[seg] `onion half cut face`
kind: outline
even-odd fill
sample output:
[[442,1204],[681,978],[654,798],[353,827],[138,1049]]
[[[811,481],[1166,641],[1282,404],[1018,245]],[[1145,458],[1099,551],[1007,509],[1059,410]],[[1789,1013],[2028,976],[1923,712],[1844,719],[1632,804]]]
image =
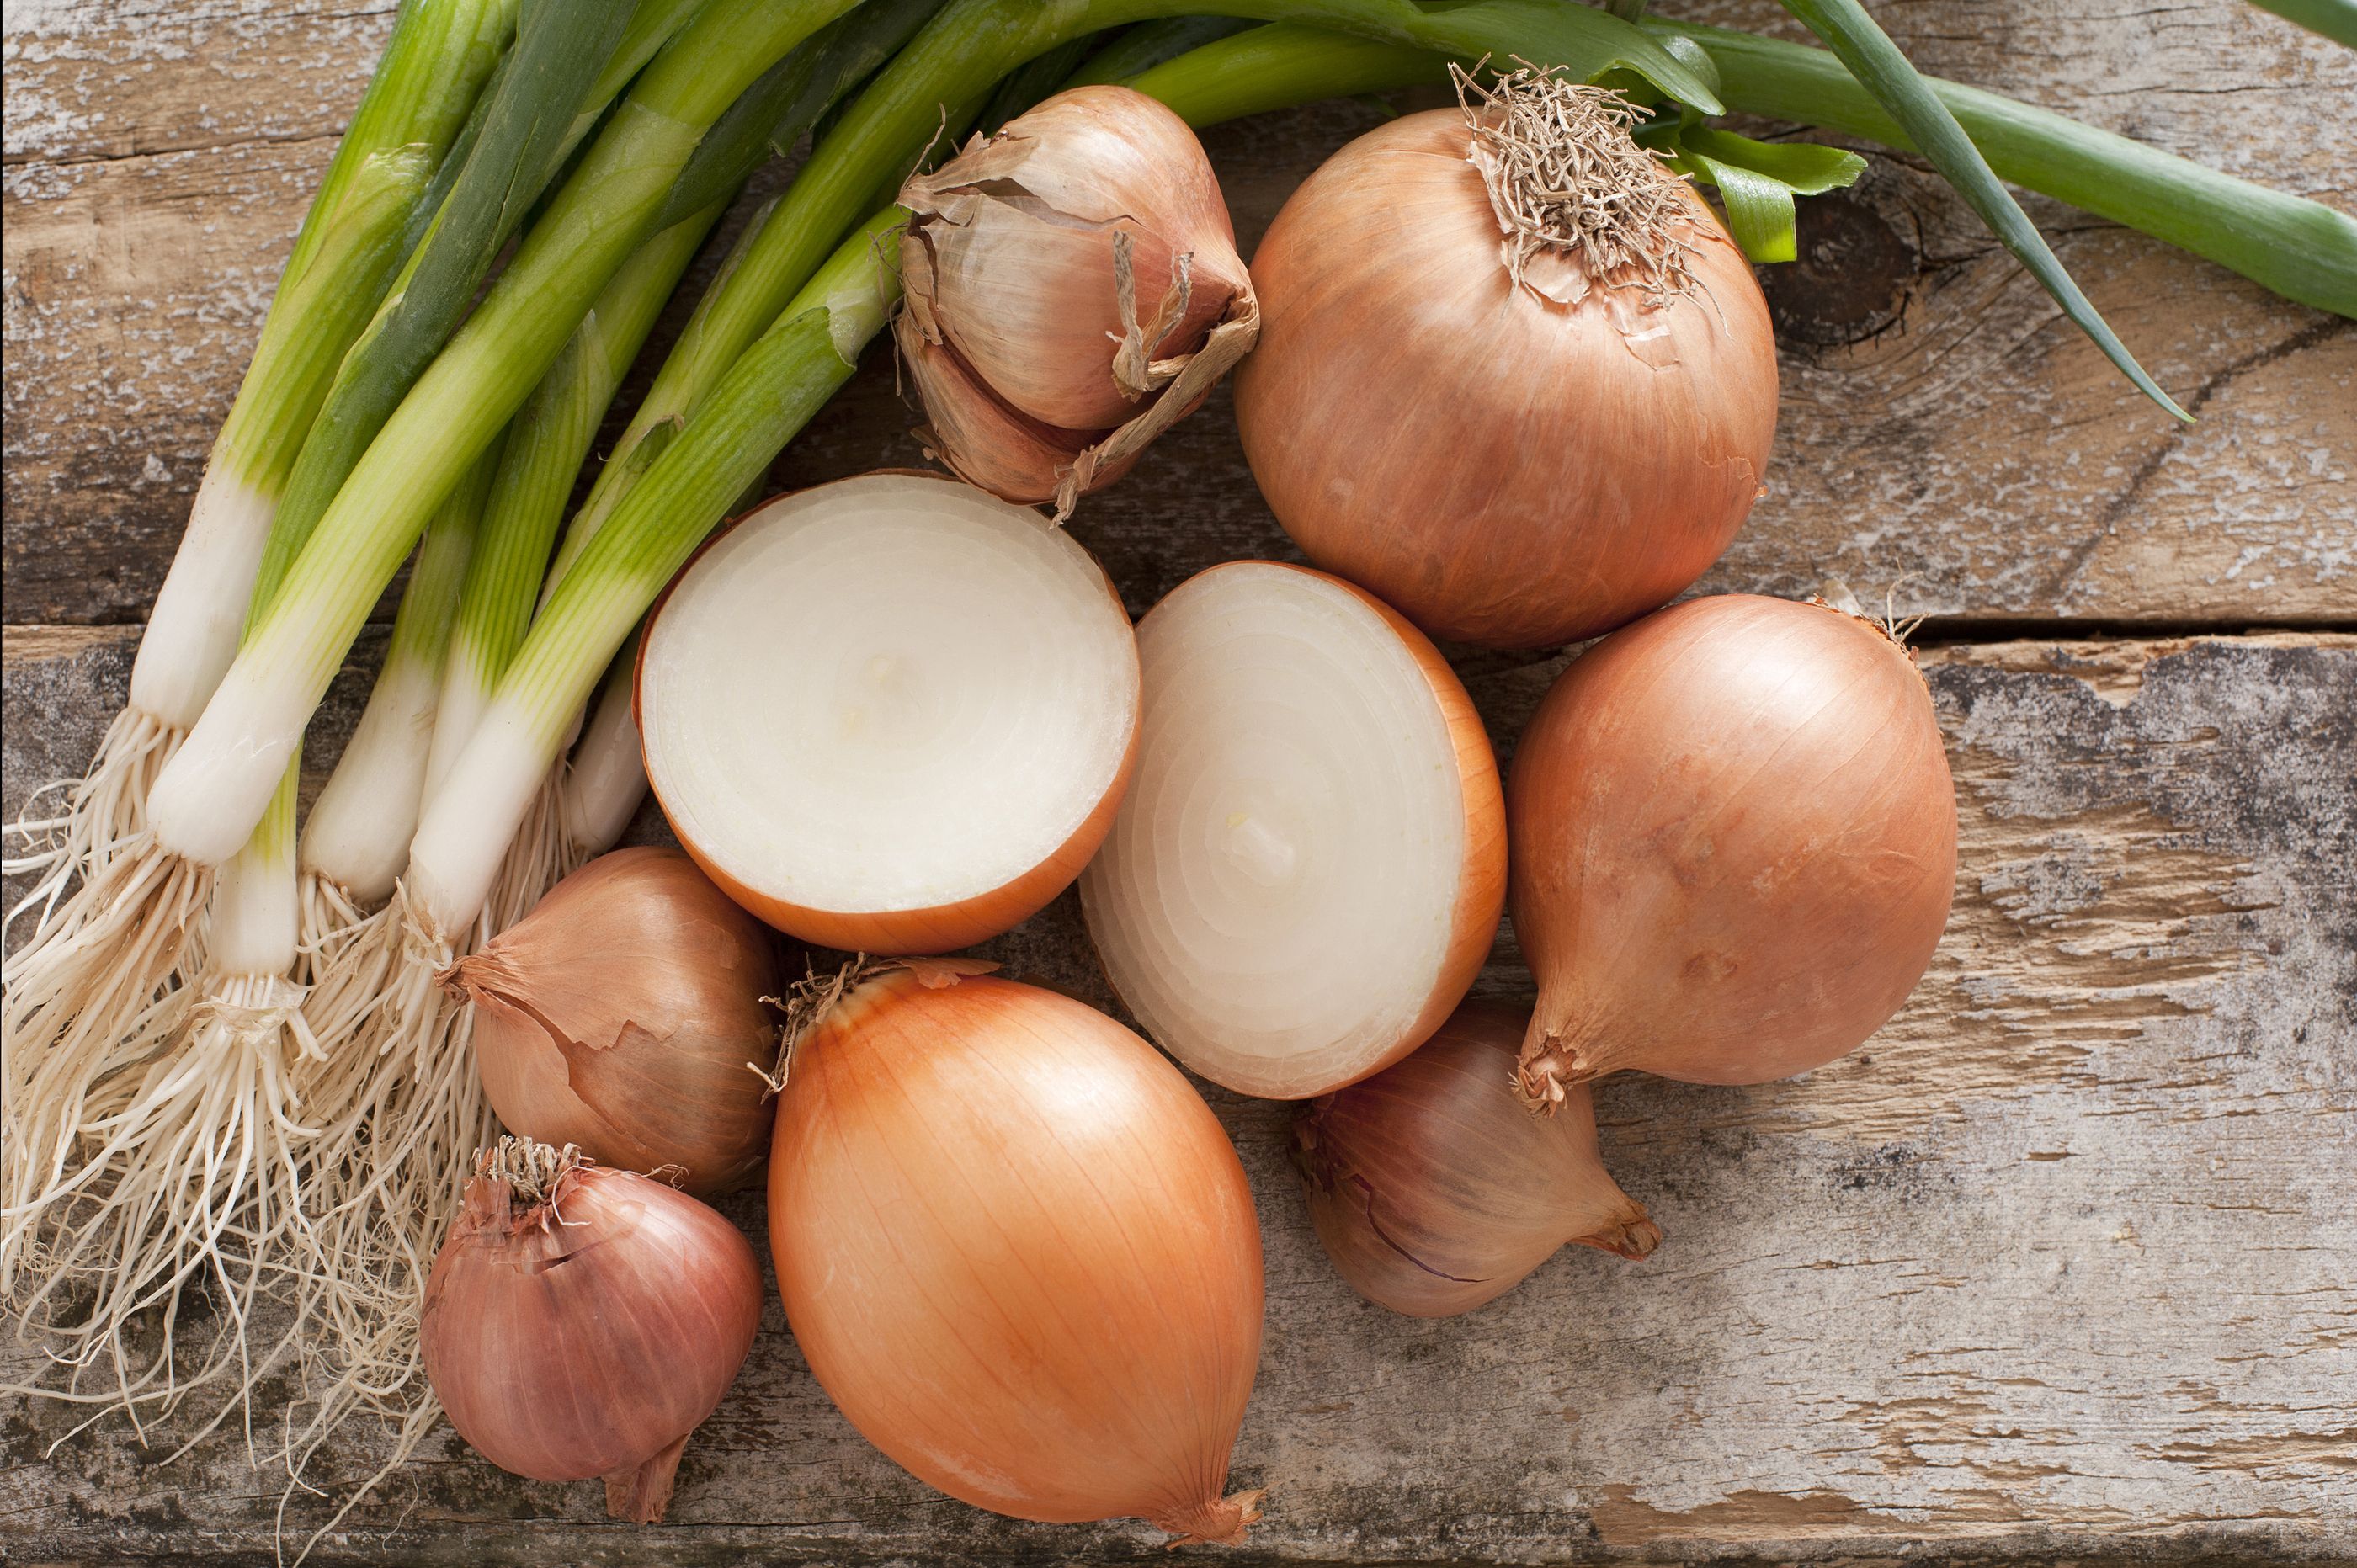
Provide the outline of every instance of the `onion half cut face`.
[[1004,502],[945,476],[879,472],[785,496],[748,515],[688,565],[653,613],[640,654],[636,693],[650,782],[683,848],[739,903],[791,935],[826,947],[886,954],[934,953],[966,946],[1017,925],[1069,885],[1103,835],[1128,775],[1138,725],[1140,678],[1131,624],[1104,573],[1084,549],[1036,511]]
[[1290,1100],[1325,1093],[1379,1070],[1421,1045],[1461,999],[1491,947],[1503,902],[1505,844],[1496,763],[1466,692],[1429,641],[1372,596],[1318,571],[1275,563],[1243,562],[1212,568],[1176,588],[1138,626],[1146,703],[1135,781],[1081,889],[1089,929],[1114,987],[1155,1038],[1192,1070],[1239,1092]]

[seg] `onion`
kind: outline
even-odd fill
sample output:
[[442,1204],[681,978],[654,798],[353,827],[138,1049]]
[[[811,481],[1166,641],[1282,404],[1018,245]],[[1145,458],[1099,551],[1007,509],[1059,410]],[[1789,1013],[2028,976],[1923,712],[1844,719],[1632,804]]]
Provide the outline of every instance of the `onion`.
[[703,1197],[741,1187],[761,1166],[771,1119],[766,1086],[747,1064],[774,1058],[777,1020],[763,1000],[781,990],[771,935],[674,849],[648,847],[613,851],[565,878],[525,918],[450,969],[444,984],[474,1004],[473,1039],[486,1094],[508,1130],[548,1145],[574,1145],[599,1164],[675,1176],[683,1189]]
[[1040,516],[941,475],[877,472],[772,500],[705,549],[652,611],[640,654],[636,697],[650,782],[683,846],[729,896],[770,923],[812,943],[849,951],[921,954],[962,948],[1017,925],[1071,883],[1103,836],[1128,776],[1137,724],[1139,677],[1130,621],[1103,571],[1082,548]]
[[1181,1538],[1235,1541],[1256,1515],[1255,1494],[1221,1496],[1258,1359],[1263,1300],[1259,1234],[1243,1171],[1220,1123],[1182,1076],[1135,1036],[1096,1011],[1058,993],[971,972],[983,965],[922,964],[856,983],[800,1037],[778,1109],[769,1208],[772,1249],[789,1319],[814,1375],[853,1423],[886,1455],[947,1495],[1016,1518],[1064,1523],[1136,1515]]
[[[1351,143],[1302,184],[1275,219],[1252,262],[1265,319],[1260,347],[1239,371],[1235,403],[1246,456],[1270,508],[1311,561],[1370,588],[1433,636],[1503,648],[1552,646],[1605,630],[1675,596],[1723,552],[1758,495],[1775,426],[1777,376],[1769,314],[1748,263],[1701,199],[1631,142],[1620,122],[1631,112],[1596,90],[1516,71],[1485,106],[1404,116]],[[1552,199],[1569,179],[1577,201]]]
[[715,1210],[656,1180],[587,1164],[577,1153],[509,1136],[480,1155],[460,1214],[429,1273],[420,1330],[426,1373],[459,1435],[501,1468],[540,1481],[607,1478],[609,1512],[640,1524],[662,1520],[686,1439],[719,1403],[749,1350],[759,1322],[762,1292],[758,1262],[742,1235]]
[[1193,131],[1170,109],[1126,87],[1096,84],[1056,94],[932,172],[912,176],[898,199],[912,214],[900,248],[908,302],[895,330],[931,424],[924,439],[957,473],[1011,501],[1057,501],[1060,519],[1079,495],[1113,481],[1162,429],[1193,410],[1257,336],[1257,306],[1216,178]]
[[1545,696],[1519,745],[1509,792],[1515,929],[1541,989],[1519,1069],[1524,1094],[1557,1103],[1564,1086],[1624,1069],[1700,1083],[1752,1084],[1809,1070],[1858,1046],[1900,1007],[1925,970],[1943,928],[1954,882],[1956,824],[1953,787],[1929,694],[1910,654],[1882,625],[1821,605],[1731,595],[1686,602],[1612,636],[1574,662]]
[[1506,1292],[1568,1241],[1637,1259],[1649,1255],[1661,1237],[1643,1208],[1620,1191],[1601,1165],[1587,1088],[1571,1086],[1554,1117],[1533,1117],[1512,1091],[1512,1069],[1528,1015],[1496,1004],[1468,1002],[1421,1048],[1384,1071],[1312,1103],[1295,1122],[1296,1157],[1313,1223],[1339,1273],[1369,1301],[1414,1316],[1446,1316],[1471,1310]]
[[1288,564],[1247,561],[1211,568],[1177,587],[1138,626],[1146,699],[1135,781],[1081,889],[1089,929],[1113,984],[1152,1036],[1193,1070],[1240,1092],[1285,1100],[1313,1097],[1375,1072],[1420,1046],[1461,999],[1491,945],[1503,901],[1506,852],[1496,766],[1479,719],[1455,674],[1426,639],[1371,596],[1323,574]]

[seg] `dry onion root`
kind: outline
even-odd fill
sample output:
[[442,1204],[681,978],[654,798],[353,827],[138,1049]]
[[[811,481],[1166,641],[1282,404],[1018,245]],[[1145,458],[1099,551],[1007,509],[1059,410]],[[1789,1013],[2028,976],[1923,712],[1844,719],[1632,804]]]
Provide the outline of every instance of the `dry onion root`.
[[1222,1497],[1229,1459],[1257,1369],[1263,1302],[1261,1243],[1244,1172],[1219,1122],[1181,1075],[1135,1035],[1081,1002],[974,972],[986,964],[919,961],[855,983],[815,1017],[788,1058],[770,1165],[769,1210],[773,1258],[791,1325],[815,1377],[863,1435],[923,1481],[962,1500],[1013,1517],[1060,1523],[1138,1516],[1182,1539],[1237,1541],[1256,1515],[1256,1492]]
[[455,965],[444,983],[472,1005],[474,1047],[485,1092],[507,1129],[545,1144],[574,1145],[599,1164],[662,1176],[699,1197],[734,1190],[753,1179],[765,1155],[770,1115],[764,1082],[746,1066],[773,1054],[776,1021],[763,1002],[780,989],[771,935],[674,849],[644,847],[619,850],[594,861],[554,888],[530,915]]
[[1518,1068],[1523,1093],[1538,1103],[1559,1103],[1567,1086],[1623,1069],[1697,1083],[1755,1084],[1812,1069],[1857,1047],[1900,1007],[1923,973],[1945,924],[1955,876],[1956,823],[1953,786],[1929,693],[1911,656],[1884,625],[1822,605],[1732,595],[1684,602],[1610,637],[1573,663],[1546,695],[1519,744],[1508,794],[1515,929],[1542,992]]
[[640,1524],[662,1520],[686,1440],[720,1402],[749,1350],[759,1321],[762,1288],[758,1263],[745,1238],[721,1215],[659,1181],[588,1164],[578,1153],[508,1136],[480,1155],[461,1215],[432,1265],[420,1326],[425,1363],[435,1391],[461,1436],[502,1469],[544,1482],[606,1477],[609,1513]]
[[1265,320],[1260,346],[1238,372],[1235,404],[1245,453],[1269,507],[1312,561],[1372,590],[1432,636],[1505,648],[1552,646],[1607,630],[1676,596],[1719,556],[1754,502],[1774,435],[1778,376],[1768,311],[1749,264],[1700,197],[1628,138],[1626,104],[1601,91],[1525,71],[1509,74],[1481,103],[1401,117],[1352,142],[1302,184],[1276,218],[1252,262]]
[[1258,308],[1216,178],[1192,130],[1170,109],[1126,87],[1097,84],[1058,93],[935,170],[910,177],[898,198],[912,215],[900,249],[907,303],[895,335],[927,413],[926,444],[959,475],[1010,501],[1055,502],[1060,521],[1082,495],[1114,481],[1163,429],[1197,408],[1215,382],[1250,349],[1258,333]]
[[1491,945],[1503,899],[1506,850],[1496,762],[1464,688],[1428,640],[1368,594],[1318,572],[1275,563],[1241,561],[1211,569],[1180,585],[1138,625],[1146,697],[1136,776],[1103,849],[1081,883],[1089,929],[1113,984],[1152,1036],[1191,1069],[1240,1092],[1281,1099],[1311,1098],[1375,1072],[1420,1046],[1461,999]]
[[950,951],[1013,928],[1071,884],[1103,836],[1129,774],[1137,725],[1139,677],[1130,622],[1101,566],[1046,518],[944,476],[882,472],[815,488],[770,502],[705,549],[651,612],[638,670],[638,713],[651,785],[683,847],[725,891],[764,920],[808,942],[844,950],[899,954]]
[[1424,1317],[1468,1312],[1504,1294],[1565,1244],[1582,1244],[1633,1260],[1648,1256],[1661,1238],[1643,1208],[1620,1190],[1600,1163],[1586,1086],[1571,1086],[1553,1117],[1534,1117],[1514,1094],[1512,1070],[1528,1015],[1498,1004],[1468,1002],[1420,1049],[1384,1071],[1311,1103],[1295,1122],[1295,1155],[1312,1222],[1338,1271],[1363,1296],[1392,1310]]

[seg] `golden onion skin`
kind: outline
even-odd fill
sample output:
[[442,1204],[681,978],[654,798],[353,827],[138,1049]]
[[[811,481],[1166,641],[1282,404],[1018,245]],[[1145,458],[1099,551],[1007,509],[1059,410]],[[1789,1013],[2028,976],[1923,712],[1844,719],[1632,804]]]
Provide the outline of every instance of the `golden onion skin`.
[[[1471,135],[1458,110],[1437,110],[1398,119],[1348,145],[1299,188],[1278,215],[1251,263],[1262,313],[1261,342],[1236,375],[1236,407],[1246,456],[1265,497],[1286,532],[1316,564],[1370,588],[1435,638],[1500,648],[1543,648],[1597,635],[1664,603],[1696,580],[1726,548],[1759,495],[1774,434],[1778,378],[1770,314],[1749,265],[1699,196],[1683,187],[1692,290],[1654,306],[1634,287],[1588,286],[1576,303],[1561,305],[1509,277],[1484,177],[1467,158]],[[1556,263],[1556,275],[1581,285],[1576,263]]]

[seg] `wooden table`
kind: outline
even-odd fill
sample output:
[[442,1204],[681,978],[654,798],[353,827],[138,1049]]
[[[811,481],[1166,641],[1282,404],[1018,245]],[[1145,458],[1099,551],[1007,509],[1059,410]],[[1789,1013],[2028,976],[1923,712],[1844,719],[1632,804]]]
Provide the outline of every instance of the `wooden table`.
[[[1781,431],[1767,498],[1705,588],[1803,595],[1832,576],[1931,618],[1921,640],[1960,789],[1963,860],[1949,936],[1910,1007],[1861,1052],[1803,1079],[1739,1090],[1615,1079],[1598,1096],[1607,1160],[1668,1234],[1642,1265],[1576,1250],[1479,1315],[1435,1324],[1392,1317],[1352,1296],[1318,1251],[1282,1159],[1286,1109],[1210,1091],[1252,1171],[1268,1244],[1267,1342],[1234,1473],[1272,1494],[1246,1557],[1339,1562],[2341,1557],[2357,1552],[2357,378],[2352,323],[2279,303],[2233,274],[2042,200],[2029,208],[2125,338],[2201,421],[2180,429],[2129,390],[1932,177],[1880,156],[1855,192],[1804,205],[1803,262],[1767,277],[1783,346]],[[78,771],[124,690],[130,655],[296,222],[386,29],[391,0],[11,0],[5,29],[5,809],[44,778]],[[634,1534],[602,1519],[597,1487],[530,1485],[493,1470],[446,1432],[322,1545],[321,1559],[441,1563],[1157,1560],[1142,1526],[1049,1529],[1000,1520],[929,1493],[864,1444],[811,1381],[775,1305],[752,1362],[689,1450],[670,1526]],[[2357,58],[2232,0],[2061,8],[2033,0],[1884,0],[1876,7],[1925,68],[1994,86],[2346,209],[2357,201]],[[113,1422],[66,1443],[59,1408],[0,1404],[0,1556],[11,1561],[268,1560],[281,1481],[220,1440],[167,1466]],[[1222,398],[1075,521],[1140,611],[1192,570],[1229,556],[1290,553],[1255,496]],[[1300,175],[1377,116],[1344,103],[1221,129],[1209,139],[1248,247]],[[882,355],[775,469],[781,487],[916,457]],[[1475,654],[1459,662],[1504,748],[1563,659]],[[1102,998],[1070,898],[989,951]],[[328,764],[363,695],[381,630],[358,649],[306,759]],[[1762,5],[1729,0],[1666,10],[1775,26]],[[1509,941],[1481,989],[1528,993]],[[374,1464],[360,1441],[327,1466],[351,1478]]]

